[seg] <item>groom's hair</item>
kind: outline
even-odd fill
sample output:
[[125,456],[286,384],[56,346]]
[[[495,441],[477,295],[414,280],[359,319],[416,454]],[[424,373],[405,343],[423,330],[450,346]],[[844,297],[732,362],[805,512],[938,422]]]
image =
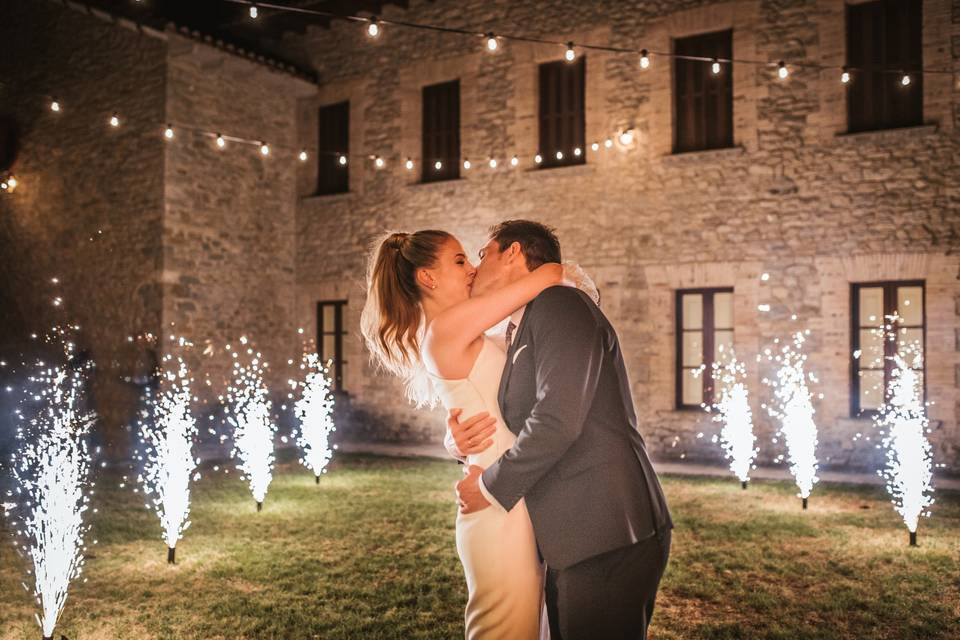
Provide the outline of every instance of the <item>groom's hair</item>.
[[525,220],[507,220],[490,228],[490,238],[496,241],[501,252],[505,250],[515,242],[519,243],[523,252],[528,270],[532,271],[545,263],[554,262],[558,263],[562,261],[560,244],[553,229],[541,223]]

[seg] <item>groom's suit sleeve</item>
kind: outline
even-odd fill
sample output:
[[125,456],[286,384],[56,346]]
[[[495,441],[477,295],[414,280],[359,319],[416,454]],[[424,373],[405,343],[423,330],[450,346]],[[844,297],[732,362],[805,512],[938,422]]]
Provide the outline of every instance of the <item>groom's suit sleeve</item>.
[[577,290],[567,287],[554,287],[543,292],[531,309],[530,325],[535,363],[536,400],[514,445],[482,474],[482,486],[508,511],[556,464],[579,437],[596,392],[605,350],[604,331]]

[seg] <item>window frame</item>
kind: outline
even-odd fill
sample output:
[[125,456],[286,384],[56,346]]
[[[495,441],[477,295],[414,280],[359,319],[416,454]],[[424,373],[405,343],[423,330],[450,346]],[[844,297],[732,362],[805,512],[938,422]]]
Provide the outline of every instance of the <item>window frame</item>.
[[[346,165],[339,164],[338,154],[349,157],[350,137],[349,133],[350,123],[350,101],[346,100],[320,106],[318,110],[317,141],[317,179],[316,196],[331,195],[346,193],[350,192],[349,159]],[[338,128],[342,132],[335,142],[328,144],[325,138],[325,133],[330,127],[325,127],[324,114],[333,112],[341,109],[343,120]]]
[[[710,63],[706,61],[675,58],[673,62],[671,87],[673,98],[673,131],[672,150],[674,154],[732,148],[735,146],[734,133],[734,64],[729,62],[722,63],[720,74],[713,74]],[[731,28],[674,38],[672,45],[674,53],[722,59],[733,59],[734,32]],[[703,89],[699,93],[694,89],[697,75],[703,75]],[[703,112],[698,119],[695,107],[698,97],[703,104]],[[689,91],[681,91],[681,78],[690,85]],[[696,132],[697,125],[702,126],[702,131]],[[685,136],[687,126],[691,127],[689,134]],[[722,81],[723,85],[710,85]],[[702,138],[702,143],[697,143],[697,138]]]
[[[538,103],[537,107],[538,147],[541,160],[537,169],[545,169],[586,164],[586,55],[579,55],[572,63],[563,59],[539,63],[537,70]],[[564,155],[562,161],[556,158],[557,151],[562,151]],[[581,152],[579,156],[574,155],[574,148],[580,148]]]
[[[896,309],[897,289],[901,287],[920,287],[922,292],[922,337],[923,367],[921,371],[923,382],[923,403],[927,402],[927,314],[926,310],[927,296],[925,280],[885,280],[883,281],[859,282],[850,284],[851,299],[850,400],[850,414],[851,418],[870,417],[878,415],[879,411],[875,409],[860,409],[860,393],[859,358],[854,357],[854,353],[861,348],[860,341],[860,330],[875,327],[862,327],[859,322],[860,308],[859,293],[862,288],[883,288],[883,325],[887,324],[885,319]],[[893,364],[890,359],[896,352],[898,340],[889,340],[885,331],[883,341],[884,402],[889,401],[889,389]],[[895,336],[902,327],[897,322],[892,329]],[[902,328],[918,328],[914,324]]]
[[[425,183],[459,179],[462,152],[460,130],[461,92],[459,79],[441,82],[423,86],[421,90],[421,182]],[[441,118],[437,117],[442,111],[443,105],[451,110]],[[444,164],[440,170],[435,169],[435,163],[438,159]],[[447,126],[437,126],[442,119]],[[445,99],[446,105],[440,104]]]
[[[343,310],[349,301],[342,300],[322,300],[317,302],[317,341],[316,350],[323,367],[329,359],[333,361],[334,374],[331,387],[334,392],[345,392],[343,386],[343,365],[348,364],[343,351],[343,338],[345,334],[343,327]],[[326,330],[324,323],[324,311],[325,307],[334,307],[334,326],[332,330]],[[324,351],[324,336],[330,336],[334,336],[334,354],[328,358]]]
[[[712,406],[714,399],[713,381],[711,373],[715,347],[714,293],[728,293],[735,296],[734,287],[702,287],[702,288],[675,289],[675,354],[676,358],[675,393],[675,409],[682,411],[705,411],[707,406]],[[686,367],[683,363],[683,295],[698,294],[703,296],[701,327],[699,331],[703,334],[702,355],[702,364],[704,368],[701,404],[684,404],[683,399],[683,374],[685,370],[700,367]],[[736,334],[735,315],[730,331]],[[735,312],[735,306],[730,312]]]

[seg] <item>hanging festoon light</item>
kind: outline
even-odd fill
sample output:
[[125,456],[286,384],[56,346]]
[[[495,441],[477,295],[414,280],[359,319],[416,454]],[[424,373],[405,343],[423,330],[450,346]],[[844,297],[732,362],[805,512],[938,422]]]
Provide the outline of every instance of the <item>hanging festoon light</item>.
[[495,158],[491,157],[488,162],[488,165],[490,169],[496,169],[498,165],[498,161]]
[[719,74],[721,70],[721,66],[718,59],[714,58],[711,65],[711,70],[714,75]]
[[743,489],[747,489],[753,463],[759,451],[756,444],[746,378],[746,368],[743,362],[738,360],[732,348],[726,350],[722,344],[718,348],[720,358],[714,362],[710,373],[713,383],[715,400],[712,405],[703,405],[713,416],[713,420],[722,425],[719,435],[713,437],[713,442],[719,442],[729,463],[730,470],[737,476]]
[[19,183],[16,177],[12,174],[8,174],[8,175],[0,180],[0,191],[7,193],[13,193],[16,189]]
[[902,86],[909,86],[911,83],[911,76],[907,73],[903,73],[900,81]]
[[898,343],[891,373],[891,383],[885,399],[873,421],[883,435],[882,445],[886,452],[886,467],[878,473],[886,480],[886,486],[896,509],[908,529],[910,546],[917,546],[917,530],[920,516],[931,516],[929,508],[934,502],[932,484],[932,449],[928,436],[930,430],[921,375],[923,368],[923,351],[921,342],[898,341],[894,328],[902,321],[898,315],[887,316],[887,325],[876,330],[883,340]]
[[[472,164],[470,160],[465,158],[462,164],[464,170],[470,170],[472,166]],[[439,171],[439,166],[438,169]]]
[[785,79],[789,76],[789,71],[784,61],[778,61],[777,70],[777,74],[780,79]]
[[301,389],[300,397],[293,405],[298,424],[295,440],[302,452],[301,463],[315,474],[315,481],[318,485],[321,474],[325,473],[335,448],[330,442],[330,436],[336,430],[333,418],[334,402],[329,374],[329,362],[326,368],[322,366],[317,353],[305,353],[300,364],[300,369],[303,374],[302,381],[290,380],[291,387]]
[[231,455],[238,460],[238,469],[246,479],[257,506],[257,512],[261,510],[271,480],[274,461],[274,437],[276,429],[270,414],[272,404],[262,377],[268,364],[262,360],[262,355],[249,346],[247,337],[240,337],[240,349],[230,352],[233,359],[233,380],[227,388],[227,397],[229,412],[228,420],[234,427],[234,444]]
[[575,47],[573,42],[567,42],[566,49],[564,55],[565,60],[571,63],[575,61],[576,55]]
[[535,154],[534,159],[535,164],[539,164],[538,165],[542,163],[542,156],[540,153],[536,153],[538,154]]
[[598,142],[593,142],[591,145],[591,149],[592,151],[596,152],[599,150],[600,146]]
[[[140,430],[141,452],[139,456],[144,461],[144,469],[138,479],[152,504],[148,505],[156,512],[160,520],[163,537],[168,549],[167,559],[169,564],[174,564],[177,543],[189,526],[190,496],[190,483],[199,479],[199,473],[194,472],[200,460],[194,456],[193,445],[198,432],[197,423],[190,411],[192,379],[184,359],[167,354],[163,359],[167,369],[161,376],[162,391],[150,393],[144,400],[145,408],[141,413]],[[178,342],[183,347],[190,345],[182,337]]]
[[409,170],[413,170],[415,165],[413,159],[408,157],[405,162],[405,167],[409,172]]
[[301,162],[306,162],[308,159],[308,152],[305,150],[301,150],[299,153],[298,157]]
[[61,104],[56,98],[52,98],[50,102],[50,110],[54,112],[61,112]]
[[270,153],[270,148],[268,144],[264,142],[261,141],[259,144],[260,152],[263,156],[268,156]]
[[512,157],[510,161],[511,167],[517,167],[519,164],[519,157],[516,155],[512,156]]
[[340,166],[346,166],[348,161],[346,155],[344,154],[339,154],[338,157],[338,162]]
[[373,159],[375,168],[379,170],[385,168],[385,159],[380,156],[374,156]]
[[375,39],[379,37],[382,33],[381,24],[376,16],[372,16],[374,17],[369,18],[367,23],[366,30],[366,35],[370,38]]
[[91,461],[88,438],[97,416],[85,408],[88,404],[85,391],[94,361],[78,359],[74,335],[78,326],[55,327],[44,339],[63,354],[60,365],[39,359],[33,363],[33,373],[28,376],[20,406],[15,412],[17,451],[11,466],[13,486],[3,503],[4,514],[11,516],[18,549],[32,563],[33,592],[41,613],[35,616],[45,639],[52,639],[56,624],[65,604],[70,583],[80,576],[88,550],[84,539],[90,528],[84,516],[89,510],[90,495],[89,482]]
[[618,139],[621,145],[625,147],[630,147],[633,143],[635,138],[634,133],[632,129],[628,129],[623,131],[619,134]]
[[110,125],[115,128],[120,126],[120,122],[119,117],[117,113],[113,113],[108,121]]
[[438,160],[434,162],[434,168],[436,171],[440,171],[442,169],[443,165],[442,161]]
[[226,142],[224,138],[221,134],[217,133],[216,136],[215,140],[216,146],[220,149],[221,149],[225,148],[226,144]]
[[575,147],[573,151],[573,155],[576,157],[580,157],[582,154],[582,149],[579,147]]
[[646,49],[642,49],[640,55],[640,68],[644,70],[648,69],[650,66],[650,59],[648,51]]
[[256,4],[252,4],[249,8],[249,17],[252,19],[257,19],[259,16],[259,12],[258,8]]
[[558,150],[555,155],[556,159],[559,161],[563,159],[564,157],[564,155],[562,151]]
[[[798,487],[803,509],[808,509],[808,500],[814,484],[820,480],[817,476],[818,464],[816,453],[818,442],[818,430],[814,418],[815,411],[812,402],[812,395],[808,383],[818,383],[816,376],[806,371],[807,356],[804,352],[804,345],[810,330],[796,332],[789,343],[783,345],[778,349],[764,349],[765,357],[777,367],[775,379],[764,378],[763,382],[773,389],[774,399],[771,404],[763,404],[769,415],[780,422],[775,443],[782,437],[786,448],[790,470]],[[776,339],[773,344],[780,345],[780,340]],[[777,460],[784,460],[782,455]]]
[[851,78],[850,74],[847,68],[843,66],[841,73],[840,79],[842,84],[848,84]]
[[484,35],[487,51],[493,52],[498,50],[499,46],[499,42],[497,37],[491,32]]
[[608,149],[612,148],[613,146],[613,141],[611,138],[607,138],[604,142],[604,147]]
[[174,129],[172,125],[168,124],[164,131],[164,137],[168,140],[174,139],[175,135]]

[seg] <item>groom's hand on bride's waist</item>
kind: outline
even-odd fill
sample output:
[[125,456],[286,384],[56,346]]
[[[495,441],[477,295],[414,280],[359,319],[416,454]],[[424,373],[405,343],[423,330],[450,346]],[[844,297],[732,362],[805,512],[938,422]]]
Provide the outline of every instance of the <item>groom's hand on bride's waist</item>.
[[455,408],[450,410],[448,414],[447,425],[453,437],[458,451],[462,457],[473,454],[477,454],[485,450],[493,444],[492,437],[496,430],[496,419],[487,412],[482,412],[470,417],[462,422],[458,421],[462,413],[462,409]]
[[490,506],[490,502],[486,499],[481,491],[479,484],[479,478],[484,469],[476,465],[470,465],[465,471],[465,477],[460,481],[456,483],[456,489],[460,513],[467,514],[482,510]]

